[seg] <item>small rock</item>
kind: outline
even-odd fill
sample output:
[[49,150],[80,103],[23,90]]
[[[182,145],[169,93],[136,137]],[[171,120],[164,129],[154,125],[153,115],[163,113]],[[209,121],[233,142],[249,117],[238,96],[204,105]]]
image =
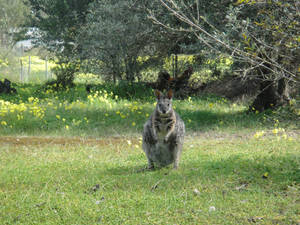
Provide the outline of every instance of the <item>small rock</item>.
[[242,190],[246,189],[248,185],[247,184],[243,184],[240,186],[234,188],[239,191]]
[[193,191],[194,194],[196,195],[200,195],[200,192],[196,187]]
[[209,212],[217,211],[216,210],[216,208],[214,206],[210,206],[209,208]]

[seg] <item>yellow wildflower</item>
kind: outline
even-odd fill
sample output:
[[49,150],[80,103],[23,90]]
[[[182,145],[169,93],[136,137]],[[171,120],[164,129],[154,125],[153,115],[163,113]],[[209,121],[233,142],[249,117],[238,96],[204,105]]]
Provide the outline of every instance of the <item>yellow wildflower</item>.
[[273,134],[278,134],[279,130],[276,128],[272,130]]
[[259,131],[255,133],[254,136],[255,138],[259,138],[263,136],[265,133],[264,131]]

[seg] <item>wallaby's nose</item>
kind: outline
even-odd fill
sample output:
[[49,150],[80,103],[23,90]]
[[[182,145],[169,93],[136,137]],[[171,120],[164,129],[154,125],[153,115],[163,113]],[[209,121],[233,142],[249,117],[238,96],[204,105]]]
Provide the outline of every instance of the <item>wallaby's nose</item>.
[[164,113],[165,115],[166,111],[165,108],[164,110],[163,108],[162,113]]

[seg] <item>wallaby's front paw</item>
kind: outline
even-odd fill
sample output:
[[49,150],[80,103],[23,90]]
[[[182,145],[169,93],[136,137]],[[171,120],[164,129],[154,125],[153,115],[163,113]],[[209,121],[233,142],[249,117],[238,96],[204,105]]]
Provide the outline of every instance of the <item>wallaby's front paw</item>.
[[164,140],[165,143],[168,142],[168,137],[165,137]]

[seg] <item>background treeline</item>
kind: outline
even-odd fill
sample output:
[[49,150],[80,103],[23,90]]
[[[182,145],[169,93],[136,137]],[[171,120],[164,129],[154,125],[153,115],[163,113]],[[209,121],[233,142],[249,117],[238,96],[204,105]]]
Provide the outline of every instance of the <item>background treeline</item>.
[[[260,111],[285,104],[290,100],[291,96],[299,94],[299,85],[300,39],[300,5],[298,0],[255,0],[219,1],[189,0],[184,1],[170,0],[139,1],[133,0],[118,1],[114,0],[13,0],[0,0],[1,11],[0,18],[1,23],[0,46],[1,50],[0,59],[1,68],[9,63],[9,55],[16,40],[23,38],[33,40],[36,46],[47,51],[56,62],[55,74],[57,83],[63,87],[72,86],[77,73],[91,73],[99,75],[102,80],[117,83],[121,81],[131,82],[152,82],[156,80],[159,71],[165,70],[174,78],[180,77],[184,70],[192,66],[194,72],[189,81],[188,85],[193,88],[206,87],[207,82],[233,76],[243,81],[251,81],[259,91],[250,108]],[[240,89],[243,82],[239,82],[236,88]]]

